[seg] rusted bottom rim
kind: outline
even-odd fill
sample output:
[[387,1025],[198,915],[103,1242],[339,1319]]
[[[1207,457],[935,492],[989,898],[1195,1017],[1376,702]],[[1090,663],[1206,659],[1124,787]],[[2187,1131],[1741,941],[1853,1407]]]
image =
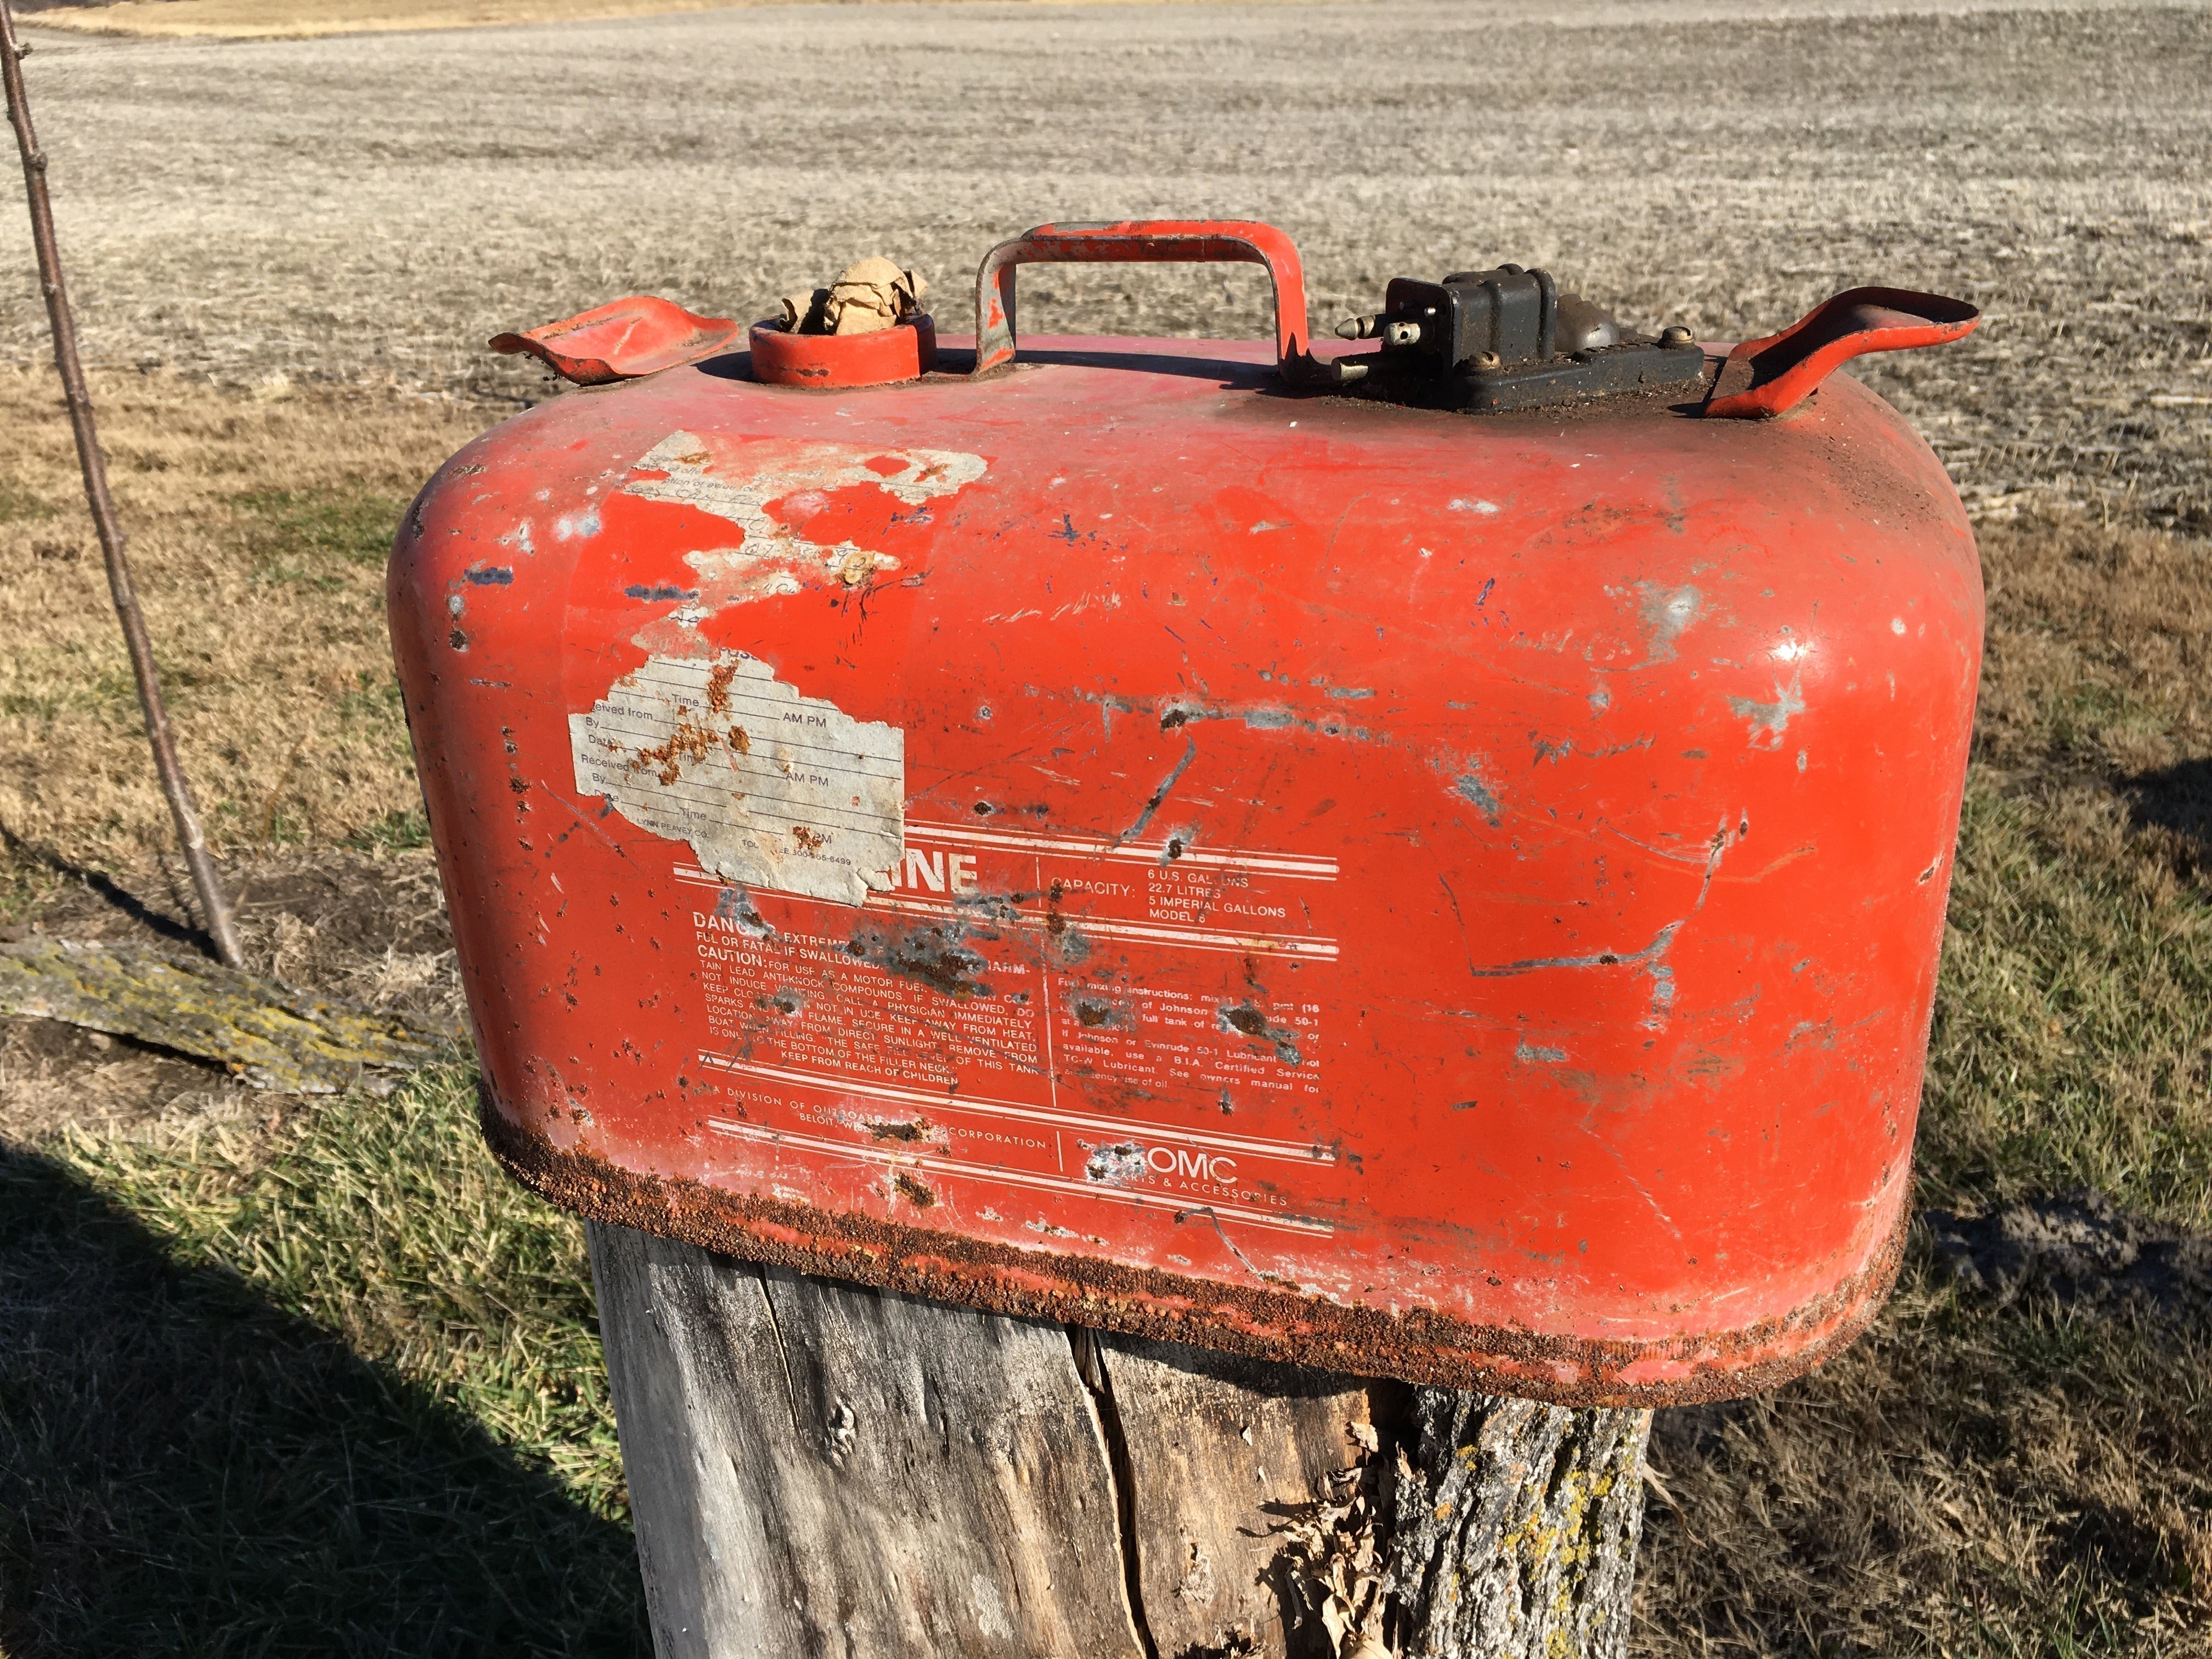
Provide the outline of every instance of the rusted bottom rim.
[[935,336],[932,319],[925,314],[908,322],[864,334],[842,336],[793,334],[772,319],[754,324],[750,331],[752,375],[756,380],[769,384],[837,389],[882,385],[917,379],[935,365]]
[[[1427,1310],[1396,1314],[1273,1291],[1239,1288],[1084,1258],[1038,1253],[626,1170],[590,1152],[562,1148],[509,1120],[480,1083],[480,1118],[491,1150],[515,1178],[562,1207],[599,1221],[679,1240],[711,1251],[1014,1316],[1043,1319],[1236,1352],[1279,1363],[1528,1398],[1574,1407],[1671,1406],[1739,1397],[1785,1383],[1850,1344],[1870,1322],[1895,1283],[1911,1208],[1902,1202],[1890,1232],[1864,1268],[1787,1315],[1747,1328],[1649,1342],[1571,1338],[1474,1324]],[[1657,1363],[1674,1373],[1656,1381],[1629,1375]]]

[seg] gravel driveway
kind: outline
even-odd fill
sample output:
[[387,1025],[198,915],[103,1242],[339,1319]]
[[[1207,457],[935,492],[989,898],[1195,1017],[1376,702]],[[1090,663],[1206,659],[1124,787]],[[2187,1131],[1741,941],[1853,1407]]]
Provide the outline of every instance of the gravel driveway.
[[[1541,264],[1634,321],[1685,321],[1713,338],[1773,329],[1836,289],[1869,281],[1963,294],[1990,313],[1974,340],[1864,370],[1912,412],[1984,510],[2039,495],[2201,531],[2212,526],[2212,14],[2203,6],[1738,3],[1376,0],[1356,4],[785,6],[588,23],[278,42],[111,42],[34,29],[31,74],[89,348],[97,357],[246,383],[281,374],[502,399],[535,395],[535,374],[481,352],[485,337],[641,289],[744,319],[866,252],[889,252],[935,277],[940,323],[964,332],[975,261],[994,239],[1043,219],[1207,214],[1272,219],[1304,246],[1321,327],[1372,299],[1384,280],[1510,259]],[[1251,268],[1155,268],[1035,276],[1024,289],[1030,326],[1107,331],[1255,332],[1264,326],[1262,277]],[[46,347],[11,167],[0,218],[0,361],[33,361]]]

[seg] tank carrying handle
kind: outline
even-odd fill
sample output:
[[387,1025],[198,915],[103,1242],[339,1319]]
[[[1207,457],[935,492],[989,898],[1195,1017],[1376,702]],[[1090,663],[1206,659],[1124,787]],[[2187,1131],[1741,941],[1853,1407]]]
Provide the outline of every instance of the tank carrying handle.
[[1713,384],[1717,396],[1705,406],[1705,416],[1723,418],[1765,418],[1780,415],[1797,404],[1845,361],[1863,354],[1948,343],[1971,331],[1981,320],[1978,308],[1954,298],[1878,287],[1864,287],[1839,293],[1779,333],[1735,345]]
[[980,375],[1012,362],[1016,354],[1016,266],[1041,262],[1240,262],[1262,264],[1271,276],[1275,302],[1278,371],[1286,383],[1304,388],[1340,385],[1364,373],[1364,366],[1316,359],[1310,353],[1307,302],[1301,262],[1290,236],[1273,226],[1255,222],[1148,220],[1091,224],[1041,225],[992,249],[978,270],[975,374]]

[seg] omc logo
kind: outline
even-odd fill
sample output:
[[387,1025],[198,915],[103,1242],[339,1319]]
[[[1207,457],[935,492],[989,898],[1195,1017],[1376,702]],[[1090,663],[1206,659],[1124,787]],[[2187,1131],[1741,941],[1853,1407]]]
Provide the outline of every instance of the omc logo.
[[1161,1175],[1223,1183],[1233,1182],[1237,1177],[1236,1159],[1225,1155],[1211,1155],[1192,1150],[1155,1146],[1146,1150],[1144,1159],[1148,1169]]
[[1231,1184],[1237,1178],[1237,1160],[1232,1157],[1164,1146],[1147,1146],[1133,1140],[1100,1146],[1085,1146],[1088,1155],[1085,1173],[1091,1180],[1112,1183],[1142,1182],[1152,1177],[1218,1185]]

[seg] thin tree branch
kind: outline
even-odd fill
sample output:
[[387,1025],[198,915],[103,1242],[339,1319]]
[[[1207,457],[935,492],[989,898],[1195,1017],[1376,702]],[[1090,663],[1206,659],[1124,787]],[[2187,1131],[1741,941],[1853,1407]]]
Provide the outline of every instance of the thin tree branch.
[[55,359],[64,391],[89,508],[101,544],[112,599],[128,647],[150,746],[216,955],[229,967],[244,966],[237,935],[175,746],[161,690],[149,633],[137,597],[96,436],[92,404],[80,361],[73,316],[64,284],[46,179],[47,163],[33,128],[20,64],[30,49],[20,43],[8,0],[0,0],[0,75],[23,164],[38,267],[53,333]]

